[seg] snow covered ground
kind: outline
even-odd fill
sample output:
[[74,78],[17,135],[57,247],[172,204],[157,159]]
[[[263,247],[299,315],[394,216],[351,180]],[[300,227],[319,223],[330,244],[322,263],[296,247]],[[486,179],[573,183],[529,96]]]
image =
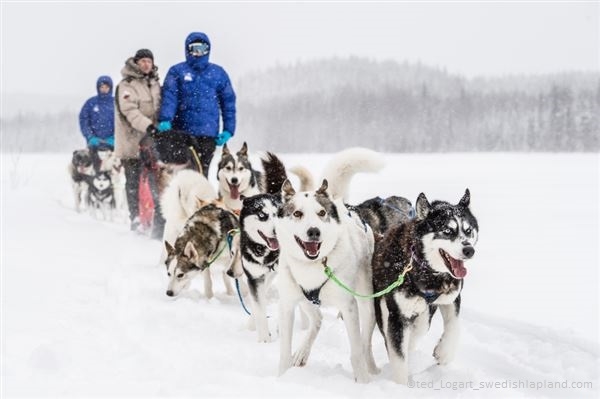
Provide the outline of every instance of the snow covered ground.
[[[431,354],[442,328],[438,313],[430,331],[410,360],[411,387],[399,386],[391,382],[383,340],[377,331],[374,338],[375,359],[383,369],[367,386],[353,383],[346,333],[334,310],[326,309],[323,325],[306,368],[291,369],[283,377],[277,377],[278,342],[259,344],[236,297],[225,295],[222,282],[216,279],[216,298],[203,298],[200,279],[188,293],[174,300],[164,295],[167,283],[164,267],[157,265],[161,243],[130,232],[126,224],[103,222],[74,211],[66,168],[70,153],[54,155],[2,155],[1,194],[2,365],[1,397],[282,397],[418,397],[597,397],[599,393],[599,185],[599,154],[386,154],[387,166],[379,175],[357,175],[351,186],[351,204],[378,195],[402,195],[414,202],[421,190],[430,198],[458,202],[466,187],[471,189],[472,208],[480,223],[480,239],[474,259],[466,264],[469,271],[463,293],[462,336],[456,361],[446,367],[436,366]],[[317,176],[329,155],[280,154],[286,165],[304,164]],[[276,331],[277,306],[274,300],[268,309],[271,332]],[[305,332],[297,329],[294,342]]]

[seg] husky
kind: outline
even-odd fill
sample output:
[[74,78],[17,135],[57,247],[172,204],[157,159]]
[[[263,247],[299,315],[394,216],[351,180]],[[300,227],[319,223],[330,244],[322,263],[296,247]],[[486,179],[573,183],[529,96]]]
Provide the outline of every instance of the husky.
[[371,198],[356,206],[355,209],[361,217],[371,228],[376,236],[384,234],[389,227],[406,222],[414,218],[414,209],[410,201],[405,198],[397,196],[391,196],[384,199],[380,197]]
[[110,174],[109,172],[104,172],[100,171],[93,176],[88,178],[90,182],[88,185],[88,206],[92,215],[98,218],[101,214],[104,220],[112,220],[115,207],[115,202]]
[[402,272],[406,273],[404,283],[385,296],[375,299],[375,309],[377,324],[384,337],[395,383],[408,384],[408,350],[414,348],[418,338],[427,331],[436,309],[440,308],[444,324],[444,332],[433,353],[438,364],[446,364],[452,360],[455,354],[459,337],[459,314],[463,281],[467,271],[463,263],[474,256],[474,247],[478,239],[478,222],[469,209],[471,193],[467,190],[456,206],[442,201],[435,201],[430,204],[422,192],[416,201],[416,219],[390,228],[383,238],[377,242],[373,259],[373,286],[375,291],[383,290],[394,282]]
[[74,205],[77,212],[81,212],[84,206],[86,206],[88,201],[88,190],[89,178],[93,176],[95,172],[91,155],[88,149],[82,149],[73,151],[71,162],[68,167],[68,169],[73,189],[74,199]]
[[[163,237],[163,241],[174,242],[189,218],[206,202],[214,201],[217,197],[217,193],[204,175],[191,169],[184,169],[175,174],[161,195],[160,200],[161,211],[163,216],[166,221]],[[166,258],[167,253],[163,250],[160,260],[162,264]]]
[[253,169],[248,156],[248,148],[246,142],[244,142],[241,149],[233,156],[226,144],[223,146],[221,159],[218,164],[217,178],[218,182],[218,192],[225,204],[230,210],[239,211],[243,205],[240,196],[249,197],[264,192],[263,176],[261,172]]
[[[344,205],[343,198],[347,194],[349,181],[356,172],[377,172],[383,165],[380,154],[366,149],[357,148],[339,152],[327,166],[320,188],[315,191],[296,192],[289,180],[283,184],[281,205],[276,222],[276,233],[280,248],[278,284],[279,291],[280,375],[293,366],[299,367],[306,364],[314,341],[320,328],[322,317],[319,305],[334,306],[340,311],[350,340],[350,357],[355,381],[362,383],[368,382],[370,373],[377,372],[370,345],[372,332],[375,322],[372,299],[356,301],[355,297],[334,283],[324,272],[325,265],[331,269],[337,278],[354,291],[367,296],[372,292],[371,261],[374,245],[374,238],[371,228],[361,220],[357,213]],[[297,351],[292,356],[292,342],[294,310],[298,303],[310,320],[308,335]]]
[[[209,204],[202,207],[189,218],[172,246],[168,241],[164,242],[167,253],[167,257],[165,261],[169,282],[166,294],[171,297],[176,296],[184,289],[188,288],[193,278],[204,272],[204,281],[205,295],[208,299],[213,297],[212,284],[209,268],[223,254],[227,254],[227,236],[231,231],[239,228],[239,222],[234,214],[214,204]],[[234,294],[230,279],[223,269],[223,277],[228,295]]]
[[98,149],[98,157],[100,161],[99,171],[106,172],[110,174],[115,202],[115,209],[124,219],[127,214],[127,207],[125,185],[126,178],[125,180],[124,168],[120,159],[116,157],[114,151],[107,149]]
[[[276,274],[279,256],[279,245],[275,230],[275,222],[281,201],[281,188],[287,177],[285,167],[278,157],[268,152],[262,160],[265,178],[267,193],[258,194],[247,198],[242,196],[242,206],[240,214],[240,237],[235,237],[234,246],[239,244],[239,254],[233,253],[232,268],[227,272],[231,277],[238,278],[245,275],[250,295],[251,312],[258,336],[258,342],[270,342],[271,336],[269,332],[266,313],[267,297],[268,290]],[[295,171],[300,177],[304,176],[301,172]]]

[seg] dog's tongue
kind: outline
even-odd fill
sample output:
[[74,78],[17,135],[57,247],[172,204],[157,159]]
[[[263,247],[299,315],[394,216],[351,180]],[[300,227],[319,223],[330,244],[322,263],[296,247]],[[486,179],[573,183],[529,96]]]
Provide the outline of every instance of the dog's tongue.
[[239,197],[239,187],[240,186],[236,185],[229,184],[231,198],[235,200],[237,200]]
[[268,237],[267,239],[266,237],[267,244],[270,250],[278,250],[279,248],[279,244],[277,238],[273,237]]
[[464,266],[464,262],[461,260],[457,260],[451,257],[449,257],[453,274],[456,278],[461,278],[461,279],[465,277],[467,273],[467,269]]
[[307,253],[311,256],[317,256],[319,251],[320,243],[318,242],[310,241],[308,242],[304,242],[304,247]]

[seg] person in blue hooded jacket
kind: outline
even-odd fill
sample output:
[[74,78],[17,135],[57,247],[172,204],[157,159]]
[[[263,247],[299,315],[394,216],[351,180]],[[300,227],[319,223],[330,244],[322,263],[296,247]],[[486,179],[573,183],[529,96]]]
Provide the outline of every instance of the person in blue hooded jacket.
[[[200,32],[194,32],[189,34],[185,41],[185,49],[186,61],[172,66],[166,75],[162,90],[162,101],[158,119],[159,123],[157,130],[163,132],[173,129],[183,131],[190,135],[190,142],[200,157],[204,175],[208,177],[208,169],[216,147],[224,144],[234,135],[236,126],[236,96],[229,77],[225,70],[220,66],[208,61],[212,45],[207,35]],[[222,118],[222,131],[219,127]]]
[[112,79],[108,76],[100,76],[96,82],[97,95],[88,99],[83,106],[79,115],[80,129],[82,134],[86,140],[88,148],[95,151],[101,146],[109,147],[112,151],[114,147],[114,109],[113,84]]

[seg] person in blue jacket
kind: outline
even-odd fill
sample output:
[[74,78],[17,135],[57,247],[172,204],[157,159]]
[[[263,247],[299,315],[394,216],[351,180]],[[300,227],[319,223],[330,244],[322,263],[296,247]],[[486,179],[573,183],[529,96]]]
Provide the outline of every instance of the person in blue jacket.
[[98,148],[114,149],[114,109],[113,84],[112,79],[108,76],[100,76],[96,81],[97,95],[88,99],[83,106],[79,115],[80,130],[86,141],[92,155],[95,164],[99,164],[99,160],[97,154]]
[[[159,123],[157,129],[161,133],[172,129],[183,131],[190,135],[190,142],[200,157],[204,175],[208,177],[208,169],[216,147],[224,144],[234,135],[236,126],[236,96],[229,77],[225,70],[220,66],[208,61],[212,45],[207,35],[200,32],[194,32],[189,34],[185,41],[185,51],[186,61],[172,66],[166,75],[162,90],[162,101],[158,119]],[[222,130],[220,130],[220,122],[222,118]]]

